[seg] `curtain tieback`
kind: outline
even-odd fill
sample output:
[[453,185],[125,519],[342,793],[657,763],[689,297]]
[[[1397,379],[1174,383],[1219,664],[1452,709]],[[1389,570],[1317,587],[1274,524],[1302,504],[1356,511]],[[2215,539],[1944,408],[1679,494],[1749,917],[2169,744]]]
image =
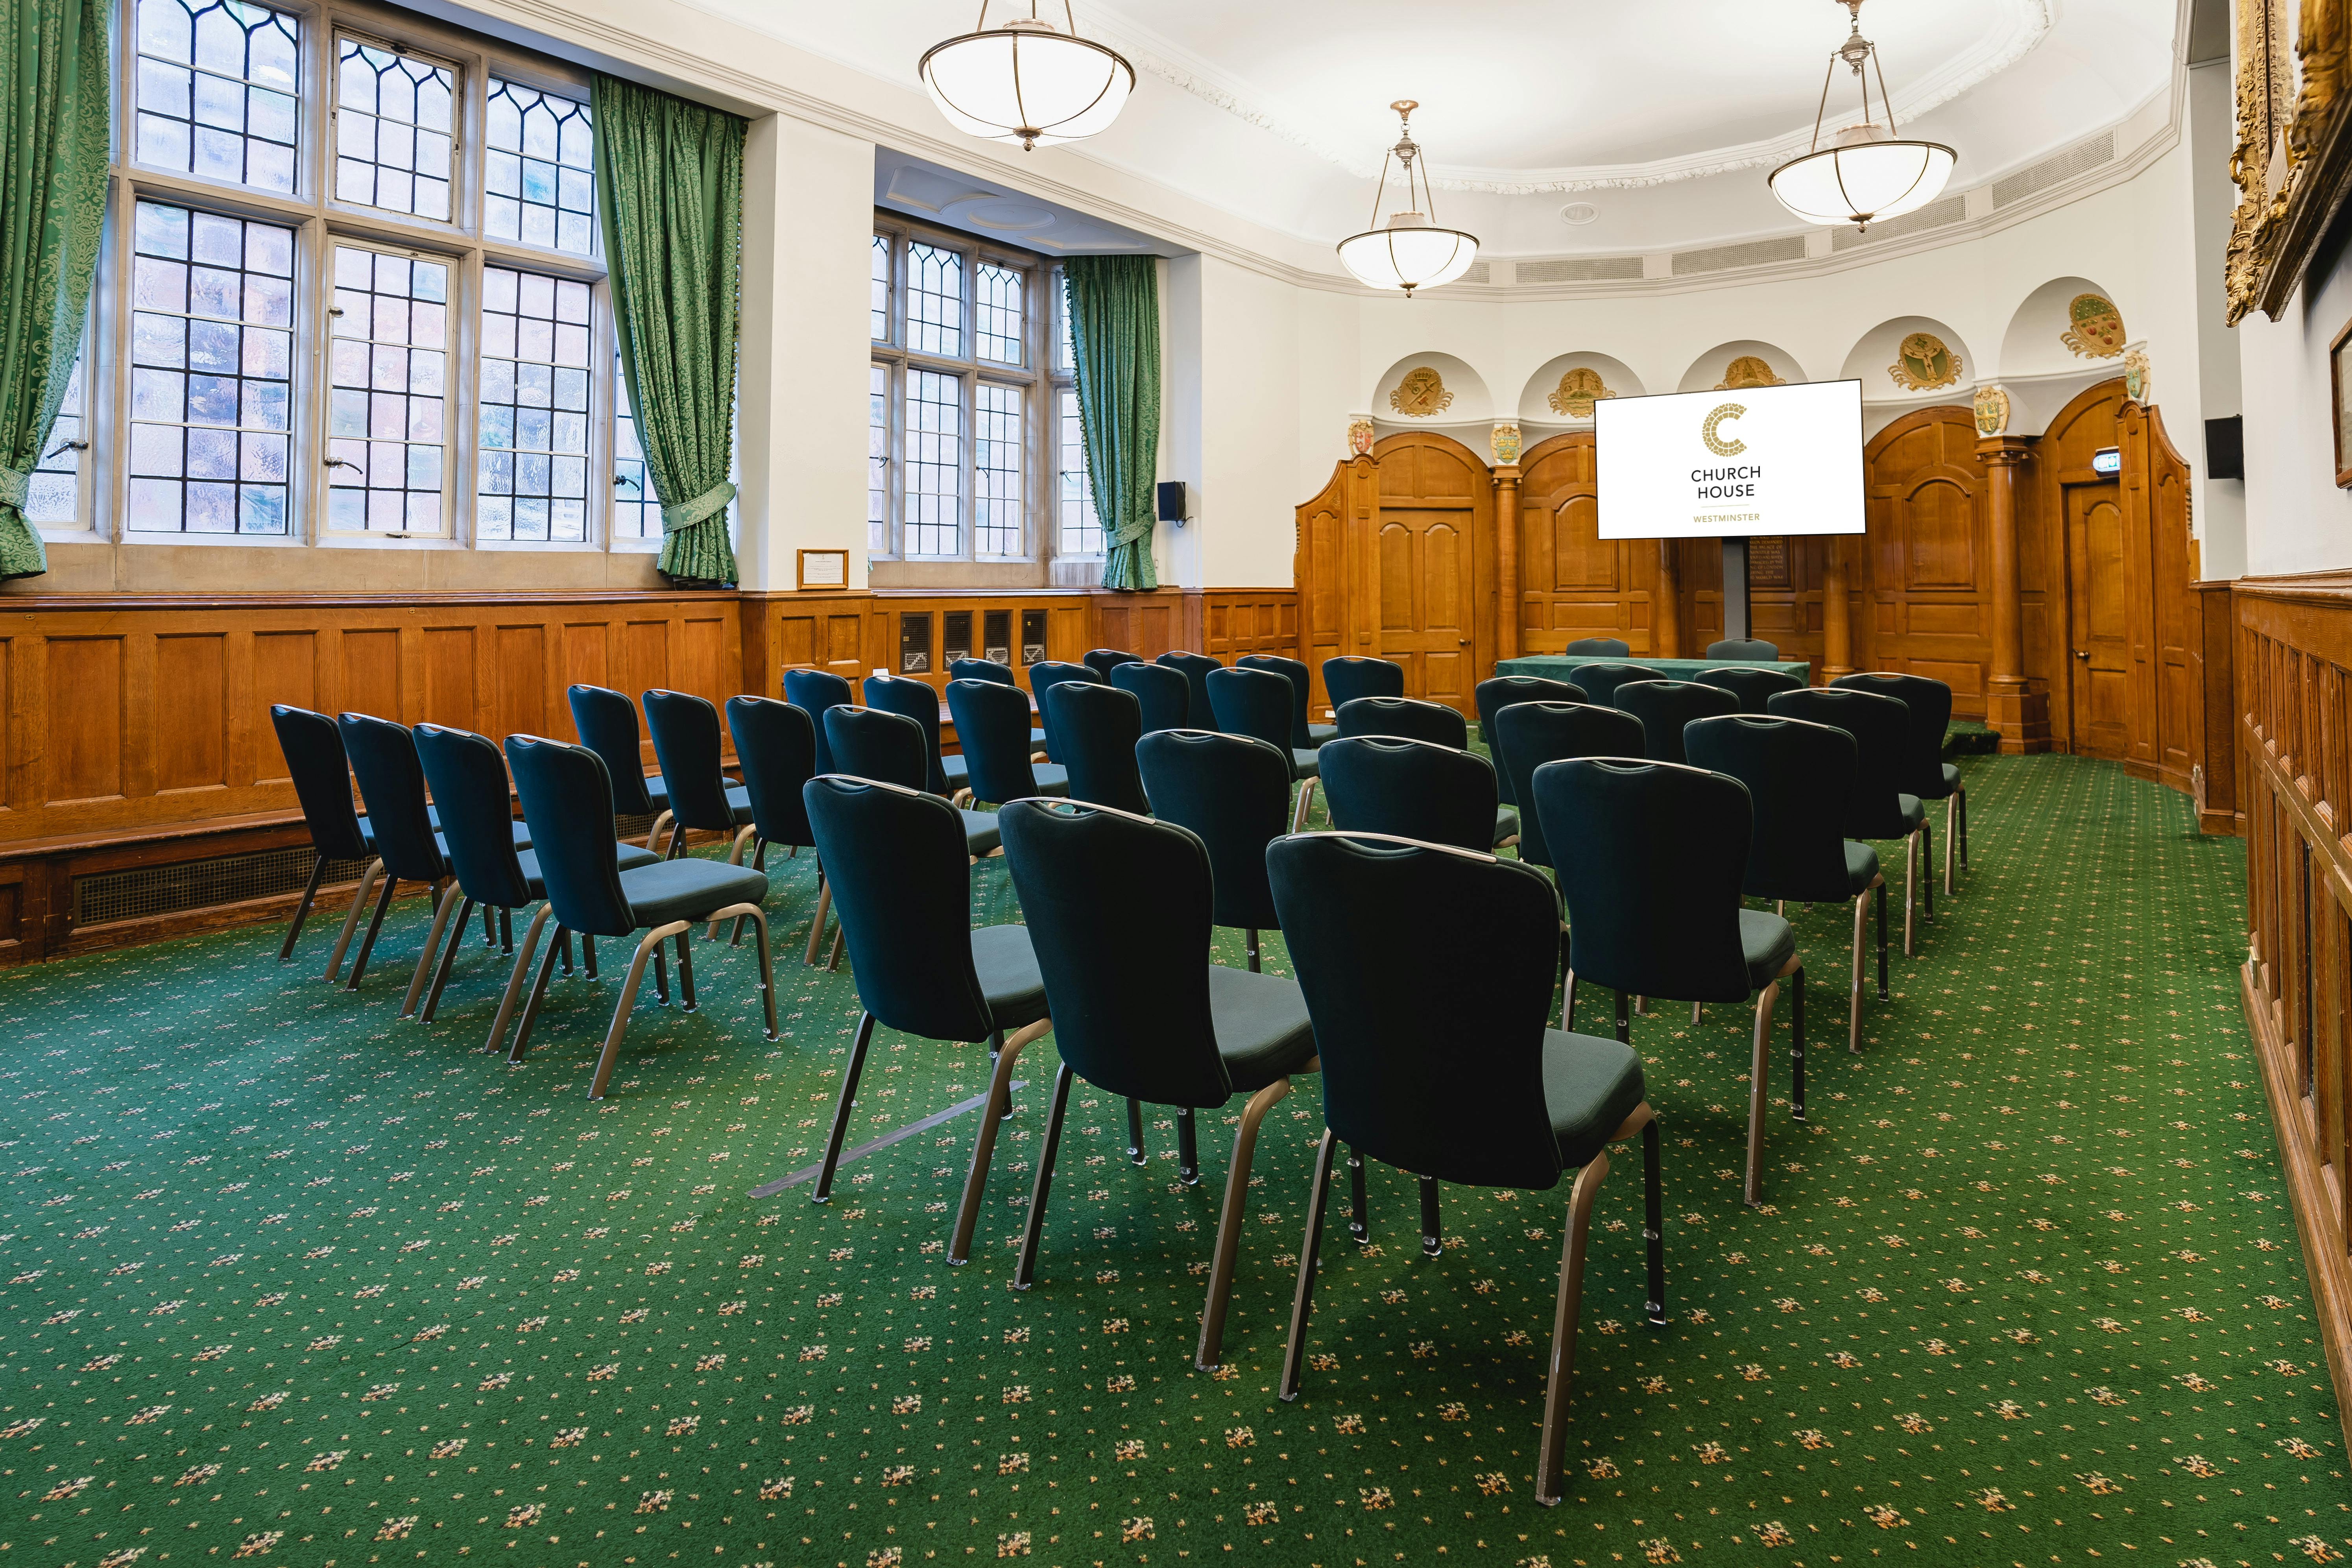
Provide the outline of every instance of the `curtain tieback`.
[[1148,537],[1153,530],[1153,521],[1147,516],[1124,524],[1113,533],[1109,542],[1112,547],[1122,546],[1139,542]]
[[0,504],[21,510],[27,500],[30,477],[29,472],[0,465]]
[[661,511],[664,534],[674,534],[699,523],[722,511],[738,492],[736,484],[723,480],[692,500],[675,505],[664,505]]

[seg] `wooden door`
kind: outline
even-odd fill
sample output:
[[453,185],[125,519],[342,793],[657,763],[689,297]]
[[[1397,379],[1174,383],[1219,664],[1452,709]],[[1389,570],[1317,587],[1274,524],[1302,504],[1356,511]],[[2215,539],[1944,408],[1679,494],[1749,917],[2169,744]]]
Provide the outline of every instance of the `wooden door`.
[[1636,657],[1654,652],[1653,620],[1673,609],[1657,605],[1658,547],[1651,542],[1601,541],[1598,535],[1596,447],[1591,432],[1571,432],[1546,439],[1524,456],[1520,509],[1521,567],[1520,645],[1528,653],[1560,653],[1570,640],[1610,636],[1625,640]]
[[2064,486],[2063,510],[2069,580],[2069,636],[2072,750],[2077,754],[2121,760],[2129,749],[2132,665],[2126,521],[2119,484],[2110,481]]
[[1380,498],[1368,559],[1373,634],[1380,656],[1403,666],[1406,695],[1471,711],[1482,662],[1478,610],[1481,591],[1480,550],[1491,551],[1492,489],[1487,467],[1468,449],[1443,437],[1413,435],[1391,437],[1375,450],[1380,468]]

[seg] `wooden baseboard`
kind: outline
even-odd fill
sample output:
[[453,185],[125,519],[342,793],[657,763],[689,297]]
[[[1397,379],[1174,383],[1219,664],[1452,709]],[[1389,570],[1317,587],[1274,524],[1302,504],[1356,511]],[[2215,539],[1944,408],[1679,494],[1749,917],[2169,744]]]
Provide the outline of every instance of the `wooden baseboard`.
[[2250,964],[2241,969],[2242,1005],[2269,1102],[2273,1131],[2286,1175],[2290,1200],[2315,1298],[2316,1316],[2346,1442],[2352,1447],[2352,1343],[2347,1343],[2347,1325],[2352,1325],[2352,1267],[2332,1220],[2329,1184],[2314,1154],[2312,1142],[2294,1131],[2305,1124],[2305,1111],[2291,1058]]

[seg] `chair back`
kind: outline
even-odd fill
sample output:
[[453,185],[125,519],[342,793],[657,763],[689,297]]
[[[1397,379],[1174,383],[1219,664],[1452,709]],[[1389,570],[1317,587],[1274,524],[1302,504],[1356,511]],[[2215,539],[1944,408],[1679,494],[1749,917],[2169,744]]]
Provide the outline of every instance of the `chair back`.
[[1213,732],[1219,730],[1206,685],[1207,674],[1223,667],[1217,659],[1195,653],[1179,650],[1162,654],[1155,662],[1161,666],[1176,669],[1186,678],[1190,690],[1188,708],[1188,727]]
[[1402,698],[1404,694],[1404,672],[1402,665],[1381,658],[1339,655],[1323,660],[1322,670],[1327,697],[1336,712],[1349,702],[1362,698]]
[[1068,773],[1069,798],[1142,815],[1150,813],[1136,762],[1136,746],[1142,734],[1140,703],[1133,694],[1110,685],[1066,681],[1049,687],[1041,701],[1053,712],[1049,723],[1064,742],[1062,760]]
[[1490,852],[1496,823],[1497,786],[1495,767],[1485,758],[1458,747],[1378,733],[1346,736],[1326,743],[1318,755],[1323,791],[1333,827],[1344,831],[1380,834],[1454,846],[1482,854]]
[[1499,676],[1479,682],[1474,689],[1474,702],[1479,717],[1481,737],[1494,758],[1502,805],[1517,805],[1509,770],[1501,752],[1495,718],[1505,708],[1519,702],[1537,701],[1576,703],[1589,700],[1584,689],[1569,682],[1538,678]]
[[1588,692],[1590,702],[1609,706],[1618,685],[1633,681],[1666,679],[1663,673],[1639,665],[1621,662],[1599,662],[1574,667],[1570,673],[1570,681]]
[[1278,925],[1266,878],[1266,846],[1288,830],[1291,765],[1287,752],[1254,737],[1188,730],[1160,731],[1141,738],[1136,748],[1140,776],[1157,818],[1185,827],[1205,845],[1213,871],[1213,922],[1226,927],[1272,929]]
[[1292,759],[1292,689],[1286,677],[1272,670],[1238,667],[1210,671],[1206,682],[1220,731],[1258,739],[1282,752],[1287,764]]
[[1213,897],[1210,856],[1199,837],[1180,826],[1089,805],[1028,801],[1007,806],[999,815],[1004,854],[1034,946],[1061,1059],[1092,1087],[1150,1103],[1204,1108],[1223,1105],[1233,1083],[1217,1047],[1209,997]]
[[727,784],[721,770],[722,749],[719,715],[714,704],[697,695],[656,689],[643,693],[647,725],[668,794],[675,824],[692,830],[734,833],[733,810],[726,797]]
[[1708,645],[1701,657],[1711,659],[1772,661],[1779,659],[1778,647],[1768,641],[1753,639],[1722,639]]
[[[1445,1183],[1540,1190],[1556,1184],[1562,1163],[1545,1101],[1542,1064],[1546,1024],[1559,972],[1559,901],[1548,880],[1534,868],[1431,845],[1386,842],[1334,833],[1285,837],[1266,852],[1286,946],[1314,1026],[1326,1128],[1364,1155]],[[1439,920],[1400,919],[1402,910],[1444,910]]]
[[1110,670],[1109,682],[1112,687],[1133,693],[1139,700],[1143,731],[1147,733],[1161,730],[1190,727],[1191,685],[1182,671],[1160,664],[1137,661],[1122,664]]
[[1770,715],[1830,725],[1847,731],[1856,742],[1857,761],[1843,836],[1859,840],[1904,838],[1909,830],[1900,806],[1906,752],[1911,742],[1908,710],[1898,699],[1850,688],[1806,688],[1773,696],[1768,704]]
[[352,785],[348,759],[335,721],[321,713],[283,704],[271,706],[271,719],[316,856],[339,859],[367,859],[371,854],[352,799]]
[[1027,697],[1017,688],[989,680],[958,679],[950,682],[945,692],[967,766],[967,780],[976,800],[1000,805],[1039,793],[1030,752],[1030,710]]
[[726,716],[759,838],[769,844],[793,847],[814,845],[802,794],[805,782],[816,773],[815,730],[804,710],[785,701],[743,694],[728,699]]
[[1942,680],[1909,674],[1870,672],[1845,675],[1831,684],[1833,689],[1861,690],[1892,698],[1906,704],[1910,737],[1898,774],[1900,790],[1925,798],[1941,798],[1946,794],[1942,768],[1942,749],[1952,709],[1952,689]]
[[503,747],[530,832],[552,916],[565,928],[592,936],[626,937],[640,925],[621,886],[613,837],[614,809],[608,771],[600,754],[586,747],[517,733],[507,737]]
[[387,879],[436,882],[449,871],[436,837],[426,799],[425,779],[410,731],[405,726],[363,714],[339,714],[338,728],[373,828],[376,855],[383,859]]
[[961,813],[944,800],[922,792],[836,774],[814,778],[803,788],[806,807],[840,920],[861,1005],[886,1027],[938,1040],[970,1042],[986,1039],[995,1027],[971,958],[968,840]]
[[438,815],[448,865],[466,897],[489,908],[514,909],[531,901],[532,894],[515,847],[508,773],[498,745],[479,734],[425,722],[415,728],[413,744]]
[[1787,673],[1770,668],[1735,666],[1704,670],[1695,678],[1700,683],[1718,687],[1734,694],[1739,700],[1742,710],[1753,714],[1767,713],[1769,697],[1781,691],[1801,689],[1807,682]]
[[652,816],[656,809],[646,787],[638,717],[635,703],[623,692],[589,684],[569,686],[566,697],[580,742],[593,750],[605,763],[618,814],[625,816]]
[[847,679],[829,671],[817,669],[786,669],[782,679],[784,700],[807,712],[815,739],[817,773],[835,772],[827,745],[823,719],[824,711],[830,707],[855,702],[853,689]]
[[1738,711],[1741,703],[1736,695],[1714,685],[1667,679],[1621,683],[1613,694],[1611,705],[1643,721],[1645,742],[1644,755],[1651,760],[1674,763],[1685,762],[1684,726],[1691,721]]
[[1533,774],[1535,806],[1553,840],[1574,839],[1578,852],[1555,867],[1570,924],[1570,966],[1580,982],[1676,1001],[1738,1003],[1751,994],[1739,921],[1740,894],[1752,830],[1752,815],[1744,786],[1735,778],[1685,765],[1586,757],[1547,763]]
[[1101,683],[1104,679],[1085,664],[1047,660],[1029,667],[1030,691],[1035,700],[1045,735],[1045,745],[1049,760],[1061,764],[1065,760],[1053,719],[1045,707],[1045,695],[1052,687],[1066,681]]
[[1748,897],[1811,902],[1841,902],[1853,894],[1843,849],[1857,754],[1852,736],[1841,730],[1800,720],[1743,713],[1695,721],[1685,732],[1685,747],[1690,764],[1739,779],[1748,791],[1754,826],[1741,891]]
[[990,659],[967,657],[951,661],[949,670],[950,679],[982,679],[1016,687],[1019,679],[1010,666]]
[[1235,668],[1279,674],[1291,683],[1291,719],[1289,745],[1296,750],[1312,750],[1314,745],[1309,730],[1308,708],[1311,689],[1311,676],[1308,668],[1299,660],[1274,655],[1252,654],[1235,659]]
[[1414,740],[1460,750],[1468,747],[1467,722],[1458,710],[1445,705],[1399,697],[1364,697],[1341,703],[1337,711],[1339,734],[1342,737],[1381,735]]
[[1115,649],[1097,648],[1088,651],[1082,656],[1083,662],[1105,681],[1108,680],[1111,671],[1120,665],[1132,662],[1144,662],[1139,656]]
[[1496,717],[1496,749],[1509,773],[1520,818],[1519,860],[1538,865],[1554,865],[1554,852],[1534,808],[1531,778],[1538,767],[1565,758],[1590,756],[1642,757],[1645,752],[1642,722],[1631,715],[1598,705],[1522,701],[1501,710]]
[[[940,735],[940,691],[923,681],[887,675],[868,676],[862,685],[866,705],[906,717],[915,721],[923,731],[926,764],[924,789],[932,794],[948,795],[950,792],[942,760]],[[856,773],[855,768],[845,767],[840,771]]]
[[907,716],[877,709],[836,706],[824,714],[828,743],[838,774],[889,784],[906,789],[927,792],[927,778],[919,725]]
[[1631,656],[1630,645],[1622,639],[1612,637],[1587,637],[1576,639],[1568,644],[1563,653],[1570,657],[1586,657],[1611,659],[1623,659]]

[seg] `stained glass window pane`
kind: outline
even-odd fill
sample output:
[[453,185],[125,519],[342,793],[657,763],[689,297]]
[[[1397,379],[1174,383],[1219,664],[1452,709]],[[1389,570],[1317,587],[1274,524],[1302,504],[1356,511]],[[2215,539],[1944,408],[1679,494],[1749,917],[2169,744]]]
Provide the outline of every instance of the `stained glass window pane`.
[[494,266],[484,268],[476,537],[485,541],[582,542],[585,541],[592,293],[588,284]]
[[908,346],[919,353],[960,358],[964,357],[963,261],[960,254],[919,243],[908,246],[907,319]]
[[615,539],[641,540],[659,537],[661,531],[659,503],[651,489],[646,464],[616,348],[613,370],[615,423],[613,502],[613,532]]
[[1021,553],[1024,499],[1024,389],[982,384],[976,392],[974,426],[974,547],[977,554],[1012,556]]
[[450,216],[454,74],[449,68],[348,37],[338,39],[335,195],[343,201],[446,222]]
[[292,347],[294,231],[282,226],[141,201],[134,211],[128,525],[133,531],[280,536],[288,532],[289,395]]
[[906,374],[904,438],[904,553],[908,556],[956,555],[960,552],[963,425],[961,383],[953,375],[910,368]]
[[591,115],[586,104],[493,78],[489,84],[485,163],[485,231],[491,238],[590,255],[594,244],[593,167]]
[[337,531],[438,534],[443,530],[446,437],[449,266],[340,243],[332,252],[328,527]]
[[138,0],[135,26],[134,157],[151,166],[284,195],[295,189],[300,33],[296,16],[248,0]]
[[868,510],[869,552],[884,554],[888,553],[889,438],[889,366],[882,364],[870,365],[869,399]]
[[976,271],[977,333],[980,358],[1010,364],[1023,363],[1024,276],[1018,270],[982,263]]
[[86,449],[74,445],[84,440],[82,393],[88,342],[77,356],[64,399],[43,455],[32,471],[22,512],[27,521],[53,527],[79,527],[81,522],[79,505]]
[[890,310],[892,241],[888,236],[875,235],[871,243],[871,259],[872,274],[870,336],[876,342],[887,342],[890,336]]
[[1104,551],[1103,532],[1096,512],[1085,456],[1081,420],[1075,391],[1064,390],[1058,395],[1056,462],[1059,553],[1067,556],[1101,555]]

